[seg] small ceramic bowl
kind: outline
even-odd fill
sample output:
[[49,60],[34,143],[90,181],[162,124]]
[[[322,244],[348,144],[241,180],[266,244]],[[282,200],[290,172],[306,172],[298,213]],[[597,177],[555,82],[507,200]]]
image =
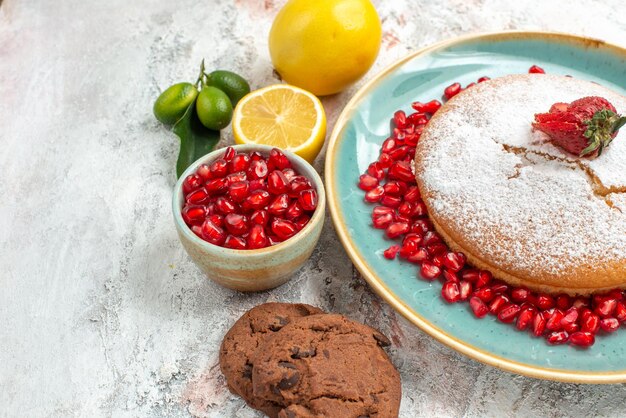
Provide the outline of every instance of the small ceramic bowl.
[[[178,234],[185,249],[197,266],[212,280],[225,287],[245,292],[267,290],[283,284],[308,260],[318,241],[324,223],[326,199],[323,183],[315,169],[302,158],[288,151],[282,151],[291,162],[294,169],[300,174],[308,178],[316,187],[318,195],[318,205],[309,222],[305,227],[290,239],[270,247],[252,250],[235,250],[214,245],[201,239],[184,223],[181,213],[184,201],[182,183],[187,176],[195,172],[201,164],[209,164],[223,155],[225,149],[220,149],[210,153],[193,163],[181,176],[176,184],[173,195],[173,213]],[[273,147],[261,145],[236,145],[232,147],[238,152],[250,152],[257,151],[267,156]]]

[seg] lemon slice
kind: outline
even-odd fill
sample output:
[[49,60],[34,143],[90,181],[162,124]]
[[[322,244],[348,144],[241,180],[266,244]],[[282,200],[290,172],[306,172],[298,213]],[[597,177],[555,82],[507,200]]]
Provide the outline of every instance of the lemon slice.
[[235,143],[240,144],[263,144],[291,151],[310,162],[314,160],[322,148],[326,133],[326,116],[322,105],[318,98],[309,92],[293,86],[284,84],[277,84],[253,91],[240,100],[234,111],[232,126]]

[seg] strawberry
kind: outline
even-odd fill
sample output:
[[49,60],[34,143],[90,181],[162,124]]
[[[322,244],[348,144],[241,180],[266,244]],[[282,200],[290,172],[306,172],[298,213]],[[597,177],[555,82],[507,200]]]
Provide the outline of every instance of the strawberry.
[[552,105],[548,113],[540,113],[535,115],[535,120],[532,125],[536,129],[548,135],[553,143],[568,152],[581,157],[585,156],[591,158],[599,156],[615,137],[618,131],[626,122],[626,118],[618,114],[614,106],[607,100],[601,97],[585,97],[569,103],[556,103]]

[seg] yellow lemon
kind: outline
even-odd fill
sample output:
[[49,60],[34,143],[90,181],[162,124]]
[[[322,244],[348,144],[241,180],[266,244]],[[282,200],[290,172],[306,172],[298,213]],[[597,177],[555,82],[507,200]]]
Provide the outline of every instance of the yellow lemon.
[[289,0],[276,16],[269,37],[269,46],[271,58],[275,69],[287,83],[303,88],[319,96],[333,94],[339,92],[363,76],[375,61],[381,42],[381,23],[378,15],[370,0]]
[[318,98],[309,92],[293,86],[284,84],[277,84],[254,91],[243,97],[237,105],[234,111],[232,126],[235,143],[240,144],[264,144],[291,151],[312,163],[323,146],[326,132],[326,119],[323,107]]

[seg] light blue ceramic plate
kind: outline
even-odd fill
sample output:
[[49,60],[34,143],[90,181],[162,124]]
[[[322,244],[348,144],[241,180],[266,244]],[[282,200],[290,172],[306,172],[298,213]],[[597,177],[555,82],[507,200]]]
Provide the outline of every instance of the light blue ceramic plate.
[[516,331],[514,327],[499,323],[492,316],[479,320],[472,315],[467,304],[446,304],[440,297],[440,284],[416,279],[416,265],[383,259],[382,250],[390,245],[381,232],[371,228],[371,206],[363,202],[363,192],[357,188],[358,175],[365,171],[369,163],[377,159],[381,143],[389,134],[389,122],[395,110],[403,109],[409,113],[412,101],[426,101],[439,97],[445,87],[456,80],[464,85],[484,75],[495,77],[508,74],[525,73],[532,64],[537,64],[552,74],[563,74],[595,81],[626,95],[626,49],[590,39],[554,33],[507,32],[466,37],[440,43],[417,52],[389,67],[364,86],[350,101],[338,120],[330,139],[326,162],[326,185],[330,210],[337,232],[353,262],[375,291],[403,315],[433,337],[472,358],[509,371],[539,378],[586,383],[626,382],[626,330],[598,338],[592,348],[584,350],[568,346],[549,346],[544,339],[532,338],[529,333]]

